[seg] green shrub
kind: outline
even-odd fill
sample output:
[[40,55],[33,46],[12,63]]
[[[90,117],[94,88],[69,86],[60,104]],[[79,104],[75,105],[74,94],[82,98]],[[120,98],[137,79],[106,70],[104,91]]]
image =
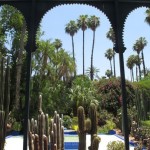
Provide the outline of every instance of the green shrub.
[[107,150],[124,150],[125,148],[124,149],[125,146],[123,142],[119,141],[113,141],[109,142],[107,146]]
[[101,110],[101,111],[98,115],[98,126],[102,126],[106,124],[106,120],[112,120],[112,118],[114,118],[113,114],[111,113],[109,113],[105,110]]
[[141,121],[141,126],[150,127],[150,120],[144,120],[146,121]]
[[78,125],[78,117],[73,117],[72,120],[72,125]]
[[65,128],[70,129],[72,124],[72,120],[70,116],[66,115],[64,115],[63,118],[63,123],[64,127],[67,127]]
[[22,128],[22,126],[20,122],[14,122],[12,129],[16,131],[20,131]]
[[108,131],[113,129],[116,128],[116,124],[111,120],[107,120],[105,125],[103,126],[98,128],[98,133],[108,133]]

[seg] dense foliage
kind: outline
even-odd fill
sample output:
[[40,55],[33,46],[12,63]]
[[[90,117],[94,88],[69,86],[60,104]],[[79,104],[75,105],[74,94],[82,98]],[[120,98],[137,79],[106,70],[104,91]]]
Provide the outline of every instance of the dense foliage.
[[96,103],[94,104],[98,105],[97,97],[95,88],[93,82],[91,82],[91,81],[88,77],[84,76],[80,75],[82,76],[77,76],[72,82],[72,84],[69,90],[69,97],[72,102],[73,113],[76,117],[77,111],[77,107],[82,106],[84,107],[86,115],[88,113],[88,109],[91,102]]
[[138,118],[139,120],[143,120],[150,119],[150,75],[147,75],[147,76],[138,82],[136,82],[134,83],[136,96],[136,100],[135,101],[137,109],[138,114]]
[[111,141],[113,142],[109,142],[107,146],[107,150],[124,150],[125,145],[124,144],[122,141]]
[[[116,117],[118,109],[122,106],[121,88],[121,82],[120,78],[112,78],[110,79],[101,79],[99,82],[95,83],[96,88],[99,95],[100,99],[99,99],[101,106],[102,109],[106,109],[107,111],[113,113]],[[135,93],[134,89],[131,83],[127,81],[126,82],[126,99],[128,106],[128,107],[132,107],[133,103],[134,103]]]

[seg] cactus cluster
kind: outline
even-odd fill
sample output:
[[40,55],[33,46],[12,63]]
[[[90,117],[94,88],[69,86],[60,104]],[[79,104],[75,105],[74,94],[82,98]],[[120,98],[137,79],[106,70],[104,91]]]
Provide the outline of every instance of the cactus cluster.
[[149,120],[149,114],[148,114],[150,111],[150,106],[149,97],[147,93],[149,91],[144,90],[146,91],[137,89],[136,88],[135,93],[136,98],[135,104],[137,112],[137,115],[136,120],[139,127],[140,125],[141,120]]
[[99,144],[101,139],[97,135],[97,112],[95,104],[91,103],[89,110],[89,116],[86,120],[85,117],[84,108],[81,106],[78,107],[78,125],[79,129],[78,127],[79,143],[79,148],[77,149],[82,150],[86,150],[86,133],[90,134],[91,136],[91,145],[89,146],[89,150],[98,150]]
[[9,114],[10,97],[10,71],[9,62],[9,58],[7,58],[7,66],[5,70],[4,67],[4,58],[1,58],[0,63],[0,68],[1,66],[0,71],[0,121],[1,119],[0,124],[0,149],[3,150],[4,148],[5,139],[7,126],[7,122]]
[[[56,111],[55,111],[53,119],[49,120],[48,114],[44,114],[42,111],[41,105],[40,107],[40,113],[38,116],[38,120],[34,120],[33,117],[30,121],[29,119],[29,150],[49,150],[47,149],[56,150],[64,150],[64,128],[62,125],[62,121],[60,117],[59,116]],[[41,104],[42,99],[41,94],[39,98]]]

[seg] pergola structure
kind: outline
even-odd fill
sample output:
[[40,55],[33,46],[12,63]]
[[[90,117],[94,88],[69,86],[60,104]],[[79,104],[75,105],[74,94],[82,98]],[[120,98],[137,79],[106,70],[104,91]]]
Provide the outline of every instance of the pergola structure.
[[67,4],[83,4],[92,6],[103,12],[108,18],[114,30],[116,40],[114,48],[117,53],[119,53],[120,69],[121,80],[122,98],[123,107],[122,108],[122,116],[123,120],[124,132],[125,150],[129,150],[129,142],[128,135],[129,137],[128,128],[127,108],[126,99],[125,77],[124,66],[124,61],[123,54],[126,48],[124,47],[123,38],[123,32],[124,26],[126,19],[131,12],[135,9],[141,7],[149,7],[150,9],[150,0],[0,0],[0,5],[8,4],[9,5],[13,6],[19,10],[25,18],[28,32],[28,41],[26,46],[27,56],[27,65],[26,84],[25,107],[26,107],[25,111],[24,122],[24,130],[25,128],[24,135],[23,150],[27,150],[27,146],[28,142],[27,143],[28,135],[28,126],[29,110],[30,86],[31,64],[31,55],[33,51],[36,51],[36,46],[35,42],[36,32],[42,18],[47,11],[57,6],[59,6]]

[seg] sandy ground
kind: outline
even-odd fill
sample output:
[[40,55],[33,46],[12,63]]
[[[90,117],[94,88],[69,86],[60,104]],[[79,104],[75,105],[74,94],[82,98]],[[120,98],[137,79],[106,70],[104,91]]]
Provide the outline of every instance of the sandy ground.
[[[6,138],[6,141],[5,150],[23,150],[23,137],[21,136],[12,136],[14,137],[10,137]],[[119,138],[114,135],[99,135],[101,139],[100,145],[99,146],[99,150],[107,150],[107,146],[108,142],[113,141],[118,141],[116,140],[122,141],[123,141],[123,140]],[[90,145],[90,135],[87,135],[87,140],[86,138],[87,142],[87,150],[88,150],[88,146]],[[134,150],[134,147],[130,146],[130,150]]]

